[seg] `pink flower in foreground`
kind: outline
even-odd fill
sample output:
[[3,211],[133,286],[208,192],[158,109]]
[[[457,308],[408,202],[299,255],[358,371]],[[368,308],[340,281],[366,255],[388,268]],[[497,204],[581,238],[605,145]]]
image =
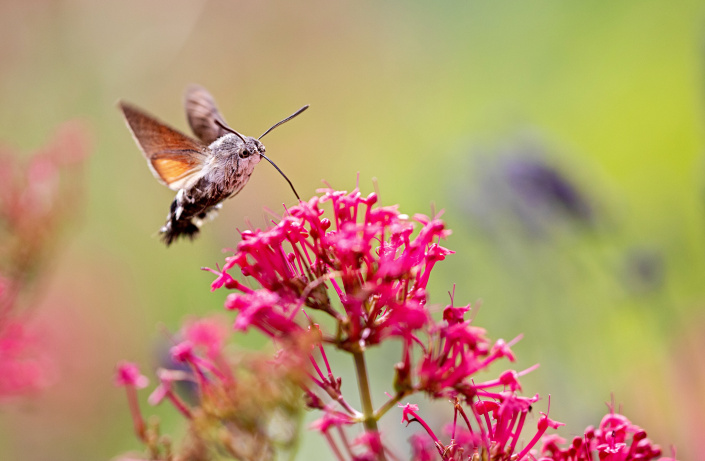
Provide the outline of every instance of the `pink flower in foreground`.
[[[220,276],[213,286],[229,286],[243,293],[229,295],[226,307],[239,312],[235,327],[244,330],[251,325],[271,337],[285,336],[300,330],[307,321],[299,315],[302,308],[324,311],[337,319],[342,328],[337,344],[341,348],[355,350],[381,341],[390,336],[402,336],[423,327],[429,320],[426,308],[426,287],[433,265],[452,252],[438,245],[437,241],[449,234],[442,221],[418,215],[412,220],[398,212],[396,207],[376,207],[377,194],[364,197],[356,190],[350,193],[324,189],[322,195],[291,208],[281,221],[268,230],[245,231],[233,257],[228,257],[222,271],[212,271]],[[228,272],[238,266],[242,274],[254,278],[263,288],[254,292],[241,284],[232,282]],[[328,287],[334,290],[343,310],[334,310],[327,292]],[[333,209],[330,218],[321,206],[328,201]],[[422,224],[418,234],[413,238],[414,222]]]
[[[539,459],[561,461],[650,460],[661,452],[646,439],[646,433],[612,411],[597,429],[587,431],[564,449],[564,440],[547,432],[563,425],[549,418],[548,410],[533,418],[528,417],[540,396],[522,397],[520,377],[538,366],[518,372],[507,368],[495,378],[478,378],[478,373],[503,360],[515,361],[512,346],[520,339],[489,341],[485,330],[474,325],[469,306],[447,306],[440,321],[434,320],[427,306],[427,285],[434,265],[452,252],[438,245],[449,232],[442,221],[418,215],[412,220],[398,212],[396,207],[376,207],[377,195],[362,196],[357,189],[350,193],[325,189],[321,194],[288,210],[282,220],[269,229],[245,231],[235,253],[213,272],[217,277],[210,287],[232,289],[224,304],[227,310],[236,312],[233,331],[242,332],[254,329],[264,334],[278,351],[267,360],[225,357],[224,330],[207,320],[190,322],[182,331],[181,342],[170,349],[174,360],[187,365],[187,371],[159,370],[160,384],[148,400],[153,404],[168,400],[189,422],[189,448],[178,453],[183,459],[206,459],[209,452],[224,453],[236,459],[273,458],[272,414],[278,423],[282,413],[295,422],[299,403],[322,414],[310,427],[324,437],[337,461],[368,461],[397,460],[377,422],[390,410],[401,406],[402,423],[424,430],[410,439],[413,460],[474,461],[527,461]],[[381,406],[374,408],[365,356],[367,349],[384,341],[399,341],[401,357],[389,374],[394,391]],[[439,431],[423,418],[422,411],[414,404],[398,405],[408,396],[419,393],[452,404],[452,422]],[[342,378],[333,372],[337,366],[327,351],[331,346],[352,357],[356,372],[360,409],[346,399]],[[187,406],[177,395],[173,385],[176,380],[189,380],[197,388],[198,402]],[[138,418],[135,426],[152,453],[166,453],[155,441],[157,431],[140,431]],[[362,425],[357,437],[349,436],[349,429]],[[236,281],[237,269],[251,281]],[[386,371],[375,369],[376,378]]]

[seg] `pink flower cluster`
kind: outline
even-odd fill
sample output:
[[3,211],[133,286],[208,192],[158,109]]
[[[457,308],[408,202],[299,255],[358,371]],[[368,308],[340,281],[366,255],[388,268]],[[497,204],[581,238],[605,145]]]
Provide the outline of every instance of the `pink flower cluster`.
[[[189,422],[188,435],[180,445],[178,459],[208,460],[212,450],[225,452],[235,459],[258,459],[264,453],[272,453],[275,445],[293,444],[290,439],[297,430],[287,429],[287,435],[275,437],[268,432],[274,418],[279,427],[296,427],[300,418],[295,400],[300,400],[300,391],[297,383],[303,379],[301,361],[291,356],[274,358],[264,355],[251,355],[234,359],[226,355],[224,349],[229,330],[221,317],[213,317],[187,322],[177,336],[182,339],[170,348],[170,357],[175,369],[159,368],[157,372],[158,384],[147,400],[150,406],[168,402]],[[148,380],[139,370],[136,364],[122,361],[116,369],[115,384],[125,388],[135,431],[138,437],[146,446],[149,460],[172,460],[173,448],[169,439],[161,435],[159,425],[153,420],[148,424],[142,414],[136,391],[148,386]],[[183,385],[196,392],[184,396]],[[130,455],[119,459],[131,460],[144,458]]]
[[0,249],[0,263],[17,266],[21,264],[39,264],[47,258],[60,226],[79,212],[83,194],[82,168],[88,152],[85,130],[77,122],[70,122],[61,126],[54,137],[47,145],[36,152],[26,162],[20,161],[20,155],[11,149],[0,146]]
[[[377,201],[376,193],[363,198],[357,190],[350,193],[324,189],[322,197],[317,196],[290,209],[281,221],[268,230],[244,231],[234,256],[228,257],[222,270],[214,271],[218,276],[212,285],[213,289],[224,287],[237,290],[242,293],[228,295],[225,308],[237,311],[236,329],[243,330],[254,327],[274,339],[302,330],[309,320],[295,321],[303,316],[304,308],[326,312],[338,321],[340,328],[333,340],[340,349],[355,351],[380,342],[391,336],[404,337],[427,324],[429,320],[426,304],[426,288],[430,273],[436,263],[452,252],[438,245],[437,240],[450,234],[441,220],[415,215],[413,221],[400,214],[395,207],[374,207]],[[227,272],[237,266],[243,275],[254,279],[263,287],[255,291],[237,281]],[[324,217],[322,205],[328,201],[333,209],[332,218]],[[327,287],[333,287],[340,309],[329,298]],[[414,220],[423,226],[413,239]]]
[[[233,384],[233,377],[222,353],[226,332],[222,323],[214,319],[204,319],[187,323],[182,332],[183,340],[171,348],[170,353],[173,362],[185,364],[191,369],[191,374],[181,370],[172,370],[161,368],[157,371],[159,383],[148,399],[150,405],[156,405],[167,399],[185,417],[189,419],[193,418],[192,411],[176,391],[176,383],[181,382],[195,382],[199,384],[200,399],[207,399],[222,388],[226,389]],[[115,380],[117,386],[125,387],[136,433],[146,443],[150,442],[146,426],[139,407],[136,390],[147,387],[149,381],[147,377],[141,374],[136,364],[124,361],[117,365]]]
[[[411,440],[413,461],[424,461],[439,459],[450,461],[472,459],[474,455],[482,451],[481,447],[489,447],[488,460],[511,460],[538,459],[542,461],[637,461],[658,459],[663,451],[649,440],[644,430],[630,422],[626,417],[611,410],[603,419],[598,428],[588,427],[582,436],[575,437],[566,447],[566,440],[556,434],[543,435],[548,428],[555,429],[562,425],[550,419],[542,411],[537,432],[521,451],[516,451],[517,441],[529,408],[539,397],[528,399],[509,395],[504,398],[489,400],[477,400],[471,408],[470,418],[456,401],[453,423],[446,426],[445,431],[450,440],[447,444],[442,443],[418,414],[418,406],[408,404],[404,406],[402,422],[418,422],[428,434],[415,434]],[[541,441],[540,455],[531,449]],[[661,458],[661,461],[672,461],[676,458]]]
[[[440,219],[417,215],[411,219],[393,207],[377,207],[377,194],[362,196],[357,189],[349,193],[324,188],[320,195],[289,209],[284,217],[267,230],[242,231],[242,240],[222,268],[206,269],[218,275],[211,287],[235,290],[226,297],[225,308],[238,313],[233,324],[237,331],[259,330],[280,350],[253,390],[244,384],[206,348],[195,355],[193,338],[173,347],[171,357],[190,366],[190,379],[198,385],[201,402],[210,402],[212,415],[232,414],[224,400],[208,398],[215,382],[220,393],[239,401],[257,396],[271,398],[273,391],[262,384],[277,382],[277,366],[288,371],[289,381],[304,391],[304,405],[323,414],[310,428],[322,433],[337,461],[399,459],[376,423],[390,410],[402,406],[402,422],[418,424],[424,432],[411,438],[412,459],[420,460],[593,460],[593,452],[610,461],[649,460],[659,456],[661,451],[623,417],[611,412],[598,430],[589,430],[567,448],[560,448],[563,439],[545,433],[562,425],[541,412],[535,430],[527,429],[527,417],[540,396],[522,397],[519,378],[537,367],[522,371],[506,370],[495,379],[479,380],[477,374],[504,359],[514,362],[511,346],[518,340],[489,342],[485,331],[466,318],[471,306],[446,306],[441,320],[434,320],[427,305],[427,286],[433,266],[452,252],[439,244],[450,232]],[[393,394],[387,394],[387,400],[375,409],[369,384],[365,352],[385,341],[401,342],[401,357],[388,371]],[[416,404],[398,404],[413,394],[423,394],[432,399],[450,402],[454,421],[446,429],[446,443],[422,417]],[[356,409],[342,393],[342,379],[335,375],[328,351],[331,347],[353,356],[361,407]],[[190,420],[209,406],[186,408],[170,388],[174,376],[161,371],[162,382],[150,399],[153,403],[167,398]],[[362,424],[363,430],[356,438],[348,435],[349,430]],[[211,337],[206,328],[199,337]],[[254,280],[259,287],[241,280]]]
[[38,332],[36,326],[30,324],[26,310],[34,304],[31,287],[46,272],[45,263],[50,260],[60,229],[70,217],[78,212],[82,182],[76,178],[88,153],[84,130],[74,123],[67,123],[59,129],[54,139],[25,161],[12,149],[0,147],[0,399],[25,395],[43,389],[55,379],[56,369],[46,343],[46,332]]
[[[592,454],[596,454],[598,459],[605,461],[615,461],[648,460],[658,458],[662,453],[660,447],[654,444],[648,439],[645,431],[611,408],[609,413],[604,416],[598,428],[590,427],[585,429],[583,437],[575,437],[566,448],[559,447],[567,442],[555,434],[544,438],[541,450],[549,459],[563,461],[590,461],[596,458]],[[661,461],[668,461],[674,458],[661,458]]]
[[[337,457],[345,460],[345,450],[355,459],[381,459],[392,453],[382,442],[375,425],[367,424],[370,418],[377,420],[396,403],[408,395],[423,392],[435,399],[449,399],[453,404],[456,423],[459,417],[463,424],[453,424],[450,444],[444,445],[417,413],[416,405],[404,405],[403,421],[420,423],[442,460],[472,459],[476,456],[496,460],[523,459],[534,456],[534,449],[548,429],[562,426],[543,413],[532,437],[521,445],[520,439],[528,412],[539,397],[521,397],[519,376],[527,372],[505,371],[496,379],[476,383],[473,376],[503,358],[514,361],[511,344],[498,339],[493,345],[486,339],[485,331],[464,318],[471,306],[445,308],[442,322],[433,322],[427,307],[426,287],[434,265],[453,252],[439,245],[439,240],[450,234],[441,220],[418,215],[412,220],[398,212],[396,207],[376,207],[377,195],[362,196],[357,189],[350,193],[325,188],[321,195],[291,208],[283,219],[270,229],[243,232],[243,238],[234,255],[228,258],[212,288],[226,287],[241,292],[227,296],[226,308],[237,311],[236,329],[256,328],[277,341],[308,329],[319,329],[313,318],[319,312],[332,316],[337,323],[333,334],[321,334],[322,343],[356,354],[387,339],[396,338],[403,343],[402,357],[395,368],[394,387],[396,394],[372,414],[352,408],[342,396],[340,378],[335,379],[322,344],[319,355],[326,368],[322,371],[312,353],[310,359],[315,371],[311,376],[314,387],[330,398],[329,404],[311,388],[306,389],[308,405],[325,413],[313,428],[323,433]],[[349,443],[342,429],[361,421],[367,430],[363,438]],[[229,272],[237,266],[244,275],[255,279],[262,288],[254,290],[236,281]],[[619,459],[651,459],[661,454],[644,437],[638,442],[649,447],[638,451],[639,457],[624,457]],[[551,452],[545,444],[542,452],[551,454],[551,459],[566,459],[554,444]],[[330,202],[333,217],[327,218],[322,205]],[[414,221],[422,227],[414,233]],[[415,459],[425,459],[420,450]],[[337,299],[331,300],[329,287]],[[335,431],[339,435],[337,443],[333,437]]]

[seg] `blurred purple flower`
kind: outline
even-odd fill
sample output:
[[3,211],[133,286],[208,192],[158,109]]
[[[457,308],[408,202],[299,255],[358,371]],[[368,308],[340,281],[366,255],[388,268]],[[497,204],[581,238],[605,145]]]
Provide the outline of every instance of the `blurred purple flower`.
[[477,218],[476,224],[493,233],[497,228],[512,224],[533,236],[545,236],[550,234],[552,228],[570,223],[589,226],[593,224],[595,219],[594,210],[588,195],[569,174],[554,165],[535,147],[520,145],[488,158],[484,157],[478,158],[474,163],[470,181],[467,177],[462,178],[462,183],[472,185],[456,189],[453,193],[464,196],[462,202],[466,212]]

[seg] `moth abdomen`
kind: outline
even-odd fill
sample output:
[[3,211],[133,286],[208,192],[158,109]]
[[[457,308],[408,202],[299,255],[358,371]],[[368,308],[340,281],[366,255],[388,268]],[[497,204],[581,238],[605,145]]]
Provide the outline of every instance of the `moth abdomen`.
[[199,227],[197,226],[189,220],[180,220],[175,222],[169,222],[161,229],[162,239],[167,246],[171,244],[176,239],[183,236],[193,239],[199,232]]
[[195,213],[188,203],[184,203],[178,195],[172,202],[169,213],[167,217],[165,225],[161,228],[162,240],[168,245],[178,238],[183,236],[192,239],[198,234],[202,220],[207,214],[207,210],[202,210]]
[[182,236],[192,238],[197,234],[202,223],[208,218],[212,218],[220,207],[223,199],[228,198],[212,186],[214,185],[203,178],[189,190],[180,189],[172,203],[164,225],[161,230],[162,238],[167,245]]

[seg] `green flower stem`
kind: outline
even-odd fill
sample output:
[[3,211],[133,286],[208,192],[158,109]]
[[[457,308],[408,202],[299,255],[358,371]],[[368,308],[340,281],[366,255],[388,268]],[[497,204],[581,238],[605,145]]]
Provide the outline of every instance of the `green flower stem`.
[[376,411],[374,416],[375,420],[379,420],[383,415],[406,396],[412,394],[414,391],[407,391],[405,392],[401,392],[397,393],[394,397],[389,400]]
[[362,352],[354,352],[352,357],[354,357],[359,390],[363,413],[363,423],[366,429],[369,430],[378,431],[377,422],[374,416],[374,411],[370,391],[367,370],[364,355]]
[[[371,396],[367,370],[364,355],[362,351],[353,352],[360,396],[363,413],[363,424],[366,430],[375,433],[379,438],[379,433]],[[383,452],[379,456],[379,460],[387,460]]]

